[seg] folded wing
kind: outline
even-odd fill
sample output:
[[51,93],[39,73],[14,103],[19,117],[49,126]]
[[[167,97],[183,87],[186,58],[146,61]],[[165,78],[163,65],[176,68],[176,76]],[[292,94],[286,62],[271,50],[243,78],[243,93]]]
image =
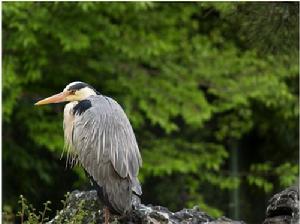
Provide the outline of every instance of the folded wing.
[[136,194],[141,195],[142,191],[139,182],[137,178],[138,172],[142,162],[135,136],[129,121],[121,106],[115,101],[108,97],[98,95],[92,96],[87,99],[91,101],[91,107],[80,114],[75,114],[73,126],[72,141],[72,146],[77,154],[77,158],[81,164],[103,190],[104,197],[108,200],[112,207],[119,213],[126,213],[131,209],[132,191]]

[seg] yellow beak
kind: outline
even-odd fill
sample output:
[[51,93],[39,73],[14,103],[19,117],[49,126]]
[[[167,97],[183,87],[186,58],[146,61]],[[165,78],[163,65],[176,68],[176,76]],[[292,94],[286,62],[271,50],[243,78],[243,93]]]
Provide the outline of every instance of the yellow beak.
[[42,105],[54,103],[58,103],[66,101],[66,99],[65,99],[68,94],[64,92],[60,92],[62,93],[59,93],[44,99],[39,101],[34,104],[35,105]]

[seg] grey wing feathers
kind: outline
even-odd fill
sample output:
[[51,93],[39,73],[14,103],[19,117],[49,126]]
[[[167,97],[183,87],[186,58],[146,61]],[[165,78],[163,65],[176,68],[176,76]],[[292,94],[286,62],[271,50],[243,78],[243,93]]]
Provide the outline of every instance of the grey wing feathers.
[[87,99],[91,101],[92,107],[79,116],[75,116],[72,140],[72,146],[75,148],[79,161],[100,186],[103,186],[106,191],[107,195],[111,202],[116,204],[116,210],[125,210],[124,206],[131,198],[132,189],[136,194],[141,195],[141,189],[137,177],[139,168],[142,162],[135,136],[129,121],[123,110],[117,102],[110,98],[102,96],[92,96]]

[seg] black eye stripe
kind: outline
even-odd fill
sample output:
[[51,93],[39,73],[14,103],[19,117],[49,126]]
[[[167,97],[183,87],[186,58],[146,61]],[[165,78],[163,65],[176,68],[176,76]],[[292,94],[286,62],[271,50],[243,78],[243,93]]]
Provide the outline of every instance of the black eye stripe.
[[82,82],[81,83],[77,83],[73,85],[72,85],[67,89],[70,91],[74,91],[79,90],[83,88],[89,86],[87,87],[91,87],[87,84]]
[[100,95],[100,93],[94,88],[90,85],[86,83],[82,82],[78,83],[77,83],[73,85],[69,86],[67,90],[70,91],[76,91],[86,87],[88,87],[96,92],[97,95]]

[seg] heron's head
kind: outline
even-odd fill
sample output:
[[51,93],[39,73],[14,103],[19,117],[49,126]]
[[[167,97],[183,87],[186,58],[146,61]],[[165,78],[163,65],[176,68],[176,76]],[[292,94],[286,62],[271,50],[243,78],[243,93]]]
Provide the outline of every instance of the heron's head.
[[42,100],[38,101],[35,105],[42,105],[46,104],[55,103],[66,102],[79,101],[83,100],[92,95],[96,95],[98,94],[96,90],[93,87],[86,83],[77,81],[71,83],[66,86],[62,92],[51,96]]

